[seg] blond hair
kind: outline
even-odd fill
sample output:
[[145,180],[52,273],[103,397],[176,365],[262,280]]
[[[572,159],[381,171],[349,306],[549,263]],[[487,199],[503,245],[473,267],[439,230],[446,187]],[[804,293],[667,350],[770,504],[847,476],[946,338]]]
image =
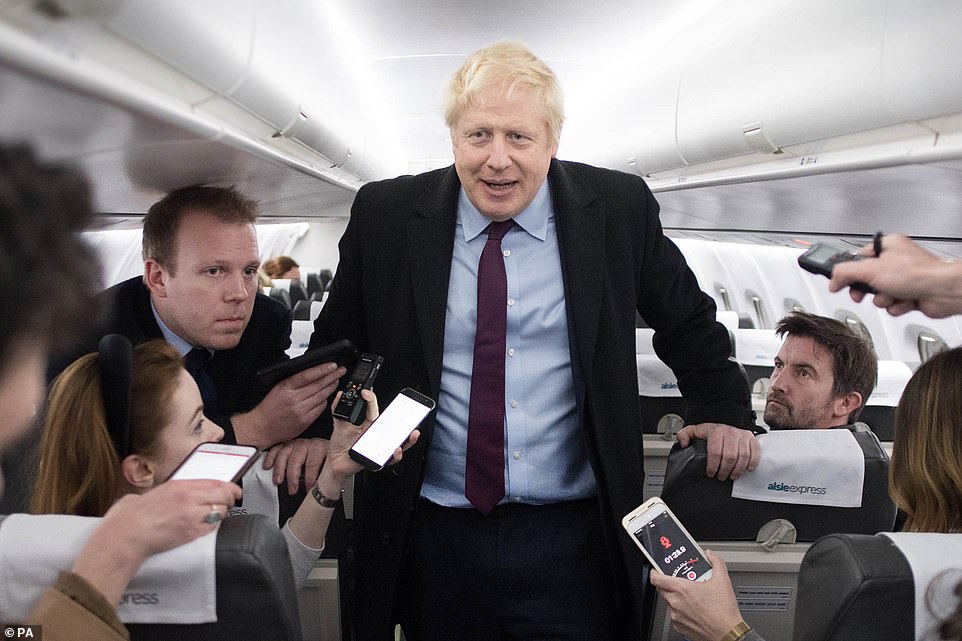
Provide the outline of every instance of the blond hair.
[[556,76],[550,68],[523,45],[510,42],[500,42],[481,49],[472,54],[449,79],[445,87],[443,107],[446,124],[452,130],[464,109],[478,105],[480,92],[500,82],[505,94],[509,99],[518,88],[533,90],[542,106],[545,114],[551,144],[558,145],[564,117],[563,95]]

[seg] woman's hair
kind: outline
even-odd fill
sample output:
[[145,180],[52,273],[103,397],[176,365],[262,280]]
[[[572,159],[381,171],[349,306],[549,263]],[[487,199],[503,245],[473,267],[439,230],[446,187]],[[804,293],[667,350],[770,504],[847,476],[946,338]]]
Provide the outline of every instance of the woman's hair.
[[[44,430],[40,448],[40,470],[31,503],[31,512],[96,516],[102,516],[123,491],[121,462],[107,428],[97,352],[76,360],[54,380],[47,403]],[[169,421],[168,406],[183,367],[181,358],[173,348],[161,339],[138,345],[133,352],[133,371],[130,402],[130,453],[156,457],[160,442],[160,433]]]
[[908,382],[895,413],[895,437],[889,475],[889,489],[894,502],[907,516],[903,531],[951,533],[962,529],[962,348],[956,348],[934,356],[920,367]]
[[279,278],[284,274],[294,268],[299,267],[299,265],[292,257],[282,255],[271,258],[264,262],[262,266],[263,271],[271,278]]

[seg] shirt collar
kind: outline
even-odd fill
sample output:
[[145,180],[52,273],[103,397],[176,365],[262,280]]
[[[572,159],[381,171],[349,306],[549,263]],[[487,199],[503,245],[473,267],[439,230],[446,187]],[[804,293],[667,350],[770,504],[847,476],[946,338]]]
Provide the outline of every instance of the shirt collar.
[[159,327],[162,332],[164,339],[183,357],[195,347],[174,333],[161,319],[151,299],[150,305],[153,316]]
[[[530,235],[542,241],[546,240],[549,218],[553,213],[550,190],[546,179],[529,205],[513,218],[516,224]],[[457,215],[463,231],[466,242],[470,241],[484,232],[491,220],[480,213],[467,196],[466,192],[462,186],[460,190]]]

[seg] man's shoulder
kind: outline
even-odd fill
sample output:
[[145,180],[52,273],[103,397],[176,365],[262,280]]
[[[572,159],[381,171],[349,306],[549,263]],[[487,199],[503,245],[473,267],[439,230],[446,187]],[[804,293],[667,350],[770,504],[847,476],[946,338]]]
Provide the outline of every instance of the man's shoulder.
[[262,293],[258,292],[256,295],[250,322],[249,321],[248,328],[252,325],[272,327],[276,327],[279,331],[283,330],[285,321],[289,322],[292,312],[285,304]]

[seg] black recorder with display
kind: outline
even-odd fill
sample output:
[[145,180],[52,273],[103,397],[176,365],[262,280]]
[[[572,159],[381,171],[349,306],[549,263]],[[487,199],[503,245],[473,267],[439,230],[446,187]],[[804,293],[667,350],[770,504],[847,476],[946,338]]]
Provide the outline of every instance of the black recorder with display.
[[[797,258],[799,266],[809,272],[831,278],[833,268],[838,263],[863,259],[861,255],[821,243],[816,243]],[[851,283],[850,288],[867,293],[876,293],[874,289],[863,283]]]
[[366,402],[361,396],[361,391],[365,389],[371,389],[383,361],[382,357],[374,354],[364,353],[359,358],[353,370],[344,384],[339,402],[332,412],[333,416],[350,422],[355,425],[363,423],[366,411]]

